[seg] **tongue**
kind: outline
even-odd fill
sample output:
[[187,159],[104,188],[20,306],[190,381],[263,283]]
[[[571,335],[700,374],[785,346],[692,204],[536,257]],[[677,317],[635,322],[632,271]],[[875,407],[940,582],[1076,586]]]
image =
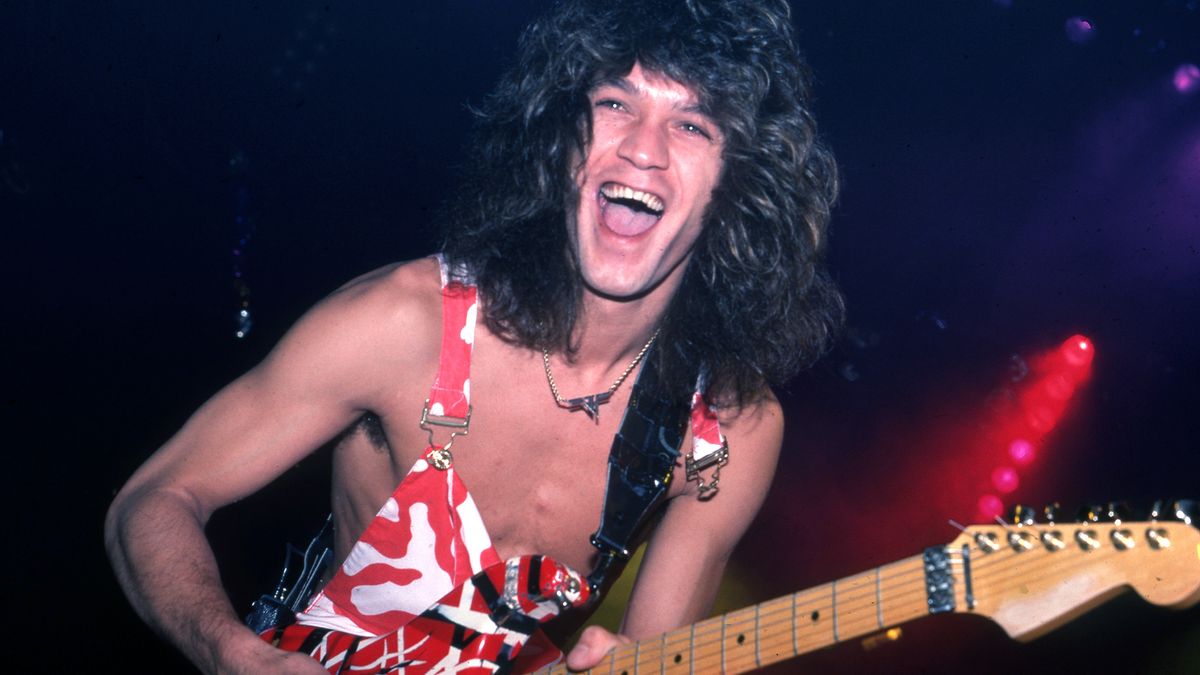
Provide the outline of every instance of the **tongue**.
[[623,205],[611,202],[607,202],[602,208],[602,218],[605,226],[617,234],[624,236],[635,236],[647,231],[657,222],[658,217],[649,213],[633,209]]

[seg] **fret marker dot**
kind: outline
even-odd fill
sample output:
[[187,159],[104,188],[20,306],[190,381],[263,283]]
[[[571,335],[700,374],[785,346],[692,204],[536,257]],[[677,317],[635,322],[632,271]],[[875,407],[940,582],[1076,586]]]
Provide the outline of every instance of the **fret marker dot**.
[[738,645],[742,645],[744,643],[745,639],[744,633],[743,635],[738,635],[736,640]]
[[811,620],[814,622],[818,621],[820,617],[820,612],[818,611],[813,611],[811,614]]
[[677,664],[681,663],[682,659],[681,655],[677,653],[674,657],[674,662]]

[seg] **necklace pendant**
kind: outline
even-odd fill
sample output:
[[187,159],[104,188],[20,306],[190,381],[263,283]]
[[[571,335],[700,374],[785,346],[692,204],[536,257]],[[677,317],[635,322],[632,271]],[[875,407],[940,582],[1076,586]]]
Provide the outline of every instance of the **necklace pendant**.
[[571,399],[565,402],[565,406],[572,410],[583,410],[597,425],[599,417],[599,407],[608,402],[611,397],[611,392],[604,392],[593,395]]

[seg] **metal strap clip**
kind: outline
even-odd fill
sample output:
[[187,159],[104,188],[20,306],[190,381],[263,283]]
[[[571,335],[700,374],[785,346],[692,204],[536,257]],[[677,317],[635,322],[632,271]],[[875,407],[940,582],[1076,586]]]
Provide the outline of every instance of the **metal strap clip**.
[[[688,481],[697,481],[699,488],[699,497],[704,500],[712,496],[719,488],[719,476],[721,467],[728,463],[729,456],[727,440],[722,439],[722,445],[715,450],[711,450],[697,458],[695,451],[689,452],[685,458],[685,476]],[[704,471],[715,466],[710,482],[706,482],[700,474]]]
[[426,398],[419,426],[423,429],[429,430],[428,425],[433,425],[445,427],[463,429],[460,435],[466,435],[469,427],[472,411],[472,407],[468,404],[468,411],[465,418],[460,418],[445,416],[430,416],[430,400]]
[[[444,452],[448,459],[448,452],[456,437],[468,435],[470,420],[472,412],[472,408],[469,404],[466,418],[460,418],[436,415],[430,416],[430,400],[426,398],[420,421],[419,426],[427,432],[429,446],[437,446],[434,439],[432,426],[444,427],[453,429],[447,442],[440,446],[440,451]],[[440,469],[448,468],[450,460],[446,459],[445,467],[435,464]]]

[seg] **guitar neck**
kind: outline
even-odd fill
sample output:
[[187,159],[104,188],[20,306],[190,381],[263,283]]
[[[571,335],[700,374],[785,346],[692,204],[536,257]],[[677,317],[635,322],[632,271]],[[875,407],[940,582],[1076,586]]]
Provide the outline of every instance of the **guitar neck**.
[[[929,614],[925,584],[924,560],[918,554],[865,572],[728,613],[646,640],[620,647],[588,673],[620,675],[659,672],[684,673],[737,673],[746,672],[874,632]],[[568,673],[565,665],[560,664],[541,672],[556,675]]]
[[[620,647],[588,673],[602,674],[746,672],[928,615],[946,612],[966,612],[991,618],[1016,640],[1027,640],[1050,630],[1130,587],[1154,605],[1183,608],[1200,602],[1200,530],[1181,522],[1119,522],[1009,526],[985,525],[969,527],[953,542],[866,572],[719,616],[646,640]],[[541,672],[558,675],[568,672],[563,665]]]

